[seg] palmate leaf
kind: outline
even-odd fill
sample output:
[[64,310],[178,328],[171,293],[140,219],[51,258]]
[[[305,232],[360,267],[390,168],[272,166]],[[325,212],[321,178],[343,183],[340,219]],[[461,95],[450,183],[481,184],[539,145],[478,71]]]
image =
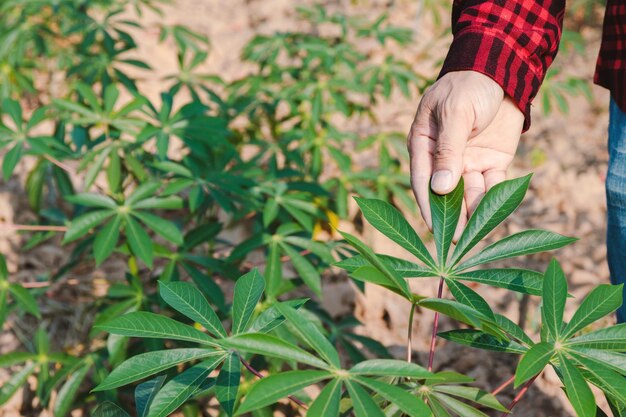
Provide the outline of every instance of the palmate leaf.
[[216,396],[222,408],[229,417],[232,417],[234,412],[241,376],[241,365],[238,354],[232,353],[227,356],[221,369],[216,381]]
[[623,284],[618,286],[610,285],[600,285],[594,288],[582,302],[570,321],[563,330],[561,338],[566,339],[590,324],[618,309],[623,304]]
[[153,244],[152,240],[148,234],[140,224],[130,216],[125,216],[126,234],[131,251],[148,266],[152,268],[153,258]]
[[584,378],[626,406],[626,378],[613,370],[602,362],[595,359],[588,358],[568,349],[567,353],[574,363],[581,366],[580,370]]
[[525,353],[528,349],[522,345],[512,340],[501,340],[490,334],[478,330],[470,329],[461,329],[438,333],[438,337],[463,345],[488,350],[511,353],[521,354]]
[[542,340],[547,341],[553,341],[558,340],[562,330],[564,310],[567,296],[567,282],[564,274],[560,266],[557,261],[553,259],[547,269],[544,278],[543,297],[541,310],[542,318],[542,326],[541,330]]
[[337,379],[332,379],[324,388],[317,397],[311,404],[306,415],[308,417],[339,417],[342,384],[341,380]]
[[383,376],[413,378],[419,378],[417,379],[428,378],[434,380],[438,379],[437,376],[428,371],[424,368],[416,364],[398,360],[386,359],[372,359],[363,361],[353,366],[349,371],[351,375]]
[[448,395],[443,394],[438,392],[432,393],[432,397],[436,398],[442,405],[457,415],[465,417],[488,417],[486,414],[476,408],[457,399]]
[[572,243],[578,239],[565,236],[552,232],[540,230],[527,230],[512,235],[505,238],[488,246],[475,256],[465,261],[456,268],[458,272],[475,266],[499,260],[557,249]]
[[332,377],[332,374],[327,371],[308,370],[300,371],[297,370],[284,372],[268,376],[258,381],[251,387],[241,405],[237,410],[237,416],[269,405],[306,387]]
[[566,347],[580,348],[588,348],[622,352],[626,352],[626,323],[621,323],[614,326],[604,328],[569,339],[563,343]]
[[493,394],[489,393],[478,388],[455,385],[439,385],[432,388],[437,392],[451,395],[457,397],[469,400],[473,402],[490,408],[496,410],[504,412],[508,411],[507,408],[502,405]]
[[371,199],[356,198],[357,203],[361,209],[363,214],[370,224],[390,239],[397,243],[431,268],[436,268],[436,264],[432,257],[415,231],[396,208],[381,200]]
[[143,337],[169,339],[187,341],[217,347],[216,340],[204,333],[190,326],[185,325],[170,318],[156,314],[147,312],[132,312],[108,321],[102,324],[94,326],[95,329],[109,332],[109,333],[133,337]]
[[169,221],[143,211],[133,211],[132,214],[134,216],[156,233],[171,242],[177,245],[183,245],[183,235],[176,225]]
[[460,216],[462,206],[464,186],[462,178],[455,189],[446,195],[437,195],[429,187],[429,197],[432,220],[433,233],[437,251],[439,265],[442,267],[446,264],[448,253]]
[[265,286],[264,280],[259,271],[255,269],[240,277],[235,284],[232,309],[233,322],[231,331],[233,335],[243,332],[247,329],[257,304],[261,297]]
[[66,416],[71,410],[74,404],[74,401],[89,371],[92,367],[92,363],[86,363],[70,375],[66,382],[62,385],[57,394],[53,409],[54,416]]
[[340,232],[346,241],[352,246],[374,267],[384,274],[400,291],[408,300],[412,299],[412,295],[406,281],[376,256],[372,250],[355,237],[345,232]]
[[177,365],[187,362],[213,356],[224,356],[224,352],[211,349],[205,349],[187,348],[185,349],[172,349],[143,353],[132,357],[128,359],[115,368],[93,391],[102,391],[116,388],[158,373]]
[[595,417],[596,413],[596,404],[594,395],[581,374],[570,362],[564,355],[559,353],[559,367],[565,387],[566,394],[578,417]]
[[463,323],[476,327],[480,327],[480,314],[472,308],[466,305],[453,300],[434,298],[428,298],[419,301],[417,304],[422,307],[438,312]]
[[575,347],[570,349],[574,355],[579,355],[592,361],[598,361],[608,367],[621,374],[626,376],[626,355],[616,352],[603,350]]
[[[388,265],[388,267],[397,272],[400,276],[405,278],[422,277],[437,277],[440,275],[433,270],[415,263],[391,256],[385,255],[377,254],[375,255]],[[371,264],[361,255],[356,255],[354,256],[343,260],[334,264],[336,266],[345,270],[350,273],[355,271],[362,266],[368,266]]]
[[534,345],[524,354],[517,367],[514,384],[516,388],[541,372],[546,366],[554,355],[554,346],[548,343],[542,342]]
[[122,221],[122,217],[119,215],[115,215],[112,220],[107,223],[97,234],[93,244],[93,251],[96,262],[96,265],[99,265],[112,254],[117,244],[120,233],[120,228]]
[[355,417],[384,417],[383,411],[381,410],[368,392],[358,384],[349,380],[345,381],[352,402],[353,410]]
[[522,269],[486,269],[453,274],[450,278],[467,281],[475,282],[485,284],[499,288],[503,288],[525,294],[537,295],[541,295],[543,290],[543,282],[544,274],[534,271]]
[[448,288],[455,298],[456,300],[465,305],[468,306],[482,314],[483,316],[492,321],[495,321],[495,316],[489,305],[480,295],[470,288],[459,282],[451,279],[445,279]]
[[103,222],[111,216],[115,214],[115,210],[106,209],[102,210],[98,210],[89,212],[78,217],[72,220],[63,240],[63,244],[69,243],[86,235],[89,231]]
[[405,297],[405,296],[402,290],[382,272],[376,268],[370,265],[360,267],[351,273],[350,277],[358,281],[372,283],[386,288],[391,291],[396,293],[401,296]]
[[425,403],[420,398],[397,386],[391,385],[381,381],[374,379],[362,377],[356,377],[355,381],[361,385],[371,390],[382,397],[390,403],[395,405],[407,415],[411,417],[421,417],[428,416],[430,411]]
[[217,357],[202,362],[192,367],[177,375],[165,384],[158,392],[155,396],[149,408],[148,417],[164,417],[168,416],[190,398],[202,385],[209,375],[217,366],[223,358]]
[[191,284],[184,282],[179,282],[167,283],[159,281],[160,294],[164,301],[180,313],[204,326],[207,331],[217,337],[227,337],[226,332],[221,322],[209,303],[199,290]]
[[166,375],[161,375],[143,383],[137,385],[135,389],[135,401],[138,417],[147,417],[149,410],[149,408],[156,395],[163,385],[166,379]]
[[289,245],[281,242],[279,244],[280,247],[290,259],[292,264],[298,275],[311,290],[317,295],[321,297],[322,293],[321,284],[321,276],[314,266],[302,255],[295,249]]
[[294,309],[284,304],[277,304],[276,307],[279,312],[292,324],[291,329],[296,335],[319,354],[321,358],[331,365],[337,368],[341,367],[339,356],[337,352],[333,346],[320,331],[311,321],[306,319]]
[[29,376],[35,371],[37,364],[34,362],[30,362],[17,372],[13,374],[9,380],[4,382],[0,390],[0,406],[8,402],[11,398],[26,382]]
[[473,247],[515,210],[521,202],[528,188],[531,175],[511,180],[505,181],[492,187],[485,195],[476,208],[473,214],[469,220],[456,246],[449,263],[450,267],[456,265],[466,253],[470,251]]
[[115,404],[109,401],[105,401],[97,406],[92,415],[92,417],[129,417],[131,416],[121,408]]

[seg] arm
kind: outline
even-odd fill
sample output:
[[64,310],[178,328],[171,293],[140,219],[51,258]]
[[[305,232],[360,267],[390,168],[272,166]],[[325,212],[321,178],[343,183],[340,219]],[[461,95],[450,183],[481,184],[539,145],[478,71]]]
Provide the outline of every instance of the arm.
[[438,80],[421,99],[408,139],[408,145],[411,158],[411,179],[413,188],[424,219],[431,224],[428,196],[429,187],[439,194],[449,193],[463,176],[465,183],[465,203],[459,226],[459,231],[485,192],[506,177],[506,170],[513,158],[522,131],[530,126],[530,104],[556,54],[560,37],[565,0],[456,0],[453,9],[453,41]]

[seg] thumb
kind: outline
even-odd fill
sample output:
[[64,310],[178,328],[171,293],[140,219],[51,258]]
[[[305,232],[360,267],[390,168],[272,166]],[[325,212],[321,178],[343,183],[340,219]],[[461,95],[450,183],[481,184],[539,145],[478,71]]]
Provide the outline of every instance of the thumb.
[[466,144],[472,129],[472,124],[462,110],[439,118],[438,135],[435,150],[433,157],[433,174],[431,180],[431,187],[434,192],[442,195],[451,192],[457,185],[463,172],[463,160]]

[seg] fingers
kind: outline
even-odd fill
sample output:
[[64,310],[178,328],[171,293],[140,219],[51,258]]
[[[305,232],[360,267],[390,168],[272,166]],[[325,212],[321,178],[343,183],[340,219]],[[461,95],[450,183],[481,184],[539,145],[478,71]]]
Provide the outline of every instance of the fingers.
[[463,171],[463,162],[465,147],[471,133],[473,124],[468,114],[469,106],[459,107],[453,104],[451,105],[444,105],[439,108],[438,117],[438,134],[435,152],[433,156],[433,173],[431,185],[433,191],[438,194],[446,194],[452,191],[458,183]]
[[408,136],[410,160],[411,180],[412,188],[423,218],[432,231],[432,221],[430,209],[429,196],[430,179],[432,171],[432,153],[434,149],[434,142],[426,136],[416,134]]
[[467,208],[467,215],[468,217],[472,215],[476,207],[486,192],[486,187],[484,175],[477,171],[471,171],[463,174],[464,184],[464,198]]
[[489,191],[493,186],[498,184],[506,179],[506,172],[503,170],[497,170],[488,170],[483,173],[486,191]]

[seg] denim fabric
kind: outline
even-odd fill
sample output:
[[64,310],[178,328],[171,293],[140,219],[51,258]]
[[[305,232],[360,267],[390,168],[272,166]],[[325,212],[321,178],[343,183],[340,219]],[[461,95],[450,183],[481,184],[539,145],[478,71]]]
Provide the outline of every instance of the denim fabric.
[[[609,134],[609,164],[606,183],[607,205],[608,214],[607,237],[608,260],[612,284],[619,284],[626,283],[626,114],[618,106],[615,101],[611,100],[610,109]],[[626,304],[617,311],[618,322],[626,322]],[[626,300],[626,287],[624,296]]]

